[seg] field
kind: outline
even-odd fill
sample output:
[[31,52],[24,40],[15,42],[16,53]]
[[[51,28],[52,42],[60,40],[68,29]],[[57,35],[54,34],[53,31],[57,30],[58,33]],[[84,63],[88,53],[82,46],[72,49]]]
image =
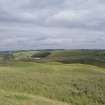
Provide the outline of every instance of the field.
[[33,62],[14,61],[8,64],[1,64],[0,67],[0,105],[105,105],[105,68],[103,68],[96,66],[85,64],[76,63],[72,64],[64,64],[56,62],[37,63]]

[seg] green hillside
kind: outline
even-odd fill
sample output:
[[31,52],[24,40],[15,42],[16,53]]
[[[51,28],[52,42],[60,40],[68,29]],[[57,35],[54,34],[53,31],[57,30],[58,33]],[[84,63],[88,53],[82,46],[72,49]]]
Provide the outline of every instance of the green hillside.
[[67,51],[63,50],[65,51],[52,51],[51,55],[49,56],[52,57],[71,57],[75,56],[73,57],[77,56],[75,57],[80,56],[103,56],[101,57],[105,56],[105,51],[101,51],[91,50],[65,50]]
[[82,64],[63,64],[54,62],[46,63],[19,62],[15,62],[8,65],[3,66],[0,66],[0,105],[104,105],[105,103],[105,69],[99,67]]
[[39,53],[39,51],[16,51],[18,52],[14,52],[13,55],[15,60],[21,60],[26,59],[30,59],[32,55],[37,54],[35,53]]
[[13,92],[8,91],[0,90],[0,105],[71,105],[63,102],[62,102],[50,99],[38,96],[27,94],[23,93]]
[[98,50],[100,51],[96,50],[59,50],[47,51],[41,50],[43,51],[21,51],[13,52],[13,57],[14,55],[15,59],[19,60],[20,59],[25,59],[23,58],[27,59],[33,57],[31,56],[38,57],[44,57],[45,54],[45,57],[52,58],[68,57],[73,57],[86,56],[90,56],[90,57],[94,56],[101,57],[105,57],[105,51]]
[[69,63],[69,64],[73,63],[88,64],[98,66],[105,67],[105,51],[103,50],[51,50],[53,51],[47,50],[43,50],[41,51],[18,51],[8,52],[0,53],[0,64],[3,63],[5,64],[10,62],[19,61],[25,61],[38,62],[42,63],[43,62],[56,62],[67,63],[65,64]]

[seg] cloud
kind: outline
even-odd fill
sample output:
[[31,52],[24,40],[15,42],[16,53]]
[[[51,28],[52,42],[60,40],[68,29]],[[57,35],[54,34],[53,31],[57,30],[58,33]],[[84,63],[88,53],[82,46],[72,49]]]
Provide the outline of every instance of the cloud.
[[20,0],[22,1],[16,0],[0,0],[0,50],[4,50],[27,49],[58,48],[74,49],[79,48],[90,48],[90,49],[94,48],[101,49],[105,49],[104,42],[105,44],[105,4],[104,0],[74,0],[44,0],[40,1],[36,0]]

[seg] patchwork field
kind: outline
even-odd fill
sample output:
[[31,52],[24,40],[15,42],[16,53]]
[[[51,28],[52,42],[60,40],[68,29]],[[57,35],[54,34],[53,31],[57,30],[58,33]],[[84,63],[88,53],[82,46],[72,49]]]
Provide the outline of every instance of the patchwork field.
[[44,63],[24,62],[15,62],[8,65],[1,65],[0,68],[0,105],[105,105],[105,69],[100,67],[93,66],[85,64],[63,64],[55,62],[48,63]]

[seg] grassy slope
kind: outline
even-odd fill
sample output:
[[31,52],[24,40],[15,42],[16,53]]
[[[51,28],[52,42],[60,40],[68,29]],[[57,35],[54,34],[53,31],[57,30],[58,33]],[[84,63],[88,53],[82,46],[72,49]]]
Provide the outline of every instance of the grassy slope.
[[17,60],[24,59],[22,58],[26,59],[30,58],[33,54],[38,53],[38,51],[19,51],[14,53],[13,52],[14,59]]
[[[85,56],[97,56],[104,57],[105,55],[105,51],[99,51],[91,50],[87,51],[86,49],[86,51],[78,50],[72,50],[68,51],[70,50],[66,51],[67,50],[63,51],[58,51],[60,50],[56,51],[52,51],[50,55],[48,56],[52,58],[66,57],[72,57]],[[15,58],[16,59],[29,58],[33,55],[40,53],[38,54],[43,53],[45,52],[43,51],[21,51],[17,52],[13,53],[13,54]]]
[[38,96],[31,95],[23,93],[14,92],[10,92],[2,90],[0,90],[0,105],[70,105],[68,104],[63,102],[52,100]]
[[[63,102],[65,102],[72,105],[104,105],[105,103],[105,69],[93,66],[88,65],[76,64],[70,64],[50,63],[41,64],[35,63],[24,63],[20,62],[22,63],[15,63],[9,66],[1,66],[0,69],[0,105],[49,105],[67,105]],[[46,97],[47,98],[42,98],[42,97]]]
[[86,51],[78,50],[74,50],[68,51],[70,50],[66,51],[53,51],[50,56],[51,57],[59,57],[57,58],[62,57],[71,57],[84,56],[103,56],[101,57],[105,56],[105,51],[99,51],[91,50],[87,51],[86,49]]

